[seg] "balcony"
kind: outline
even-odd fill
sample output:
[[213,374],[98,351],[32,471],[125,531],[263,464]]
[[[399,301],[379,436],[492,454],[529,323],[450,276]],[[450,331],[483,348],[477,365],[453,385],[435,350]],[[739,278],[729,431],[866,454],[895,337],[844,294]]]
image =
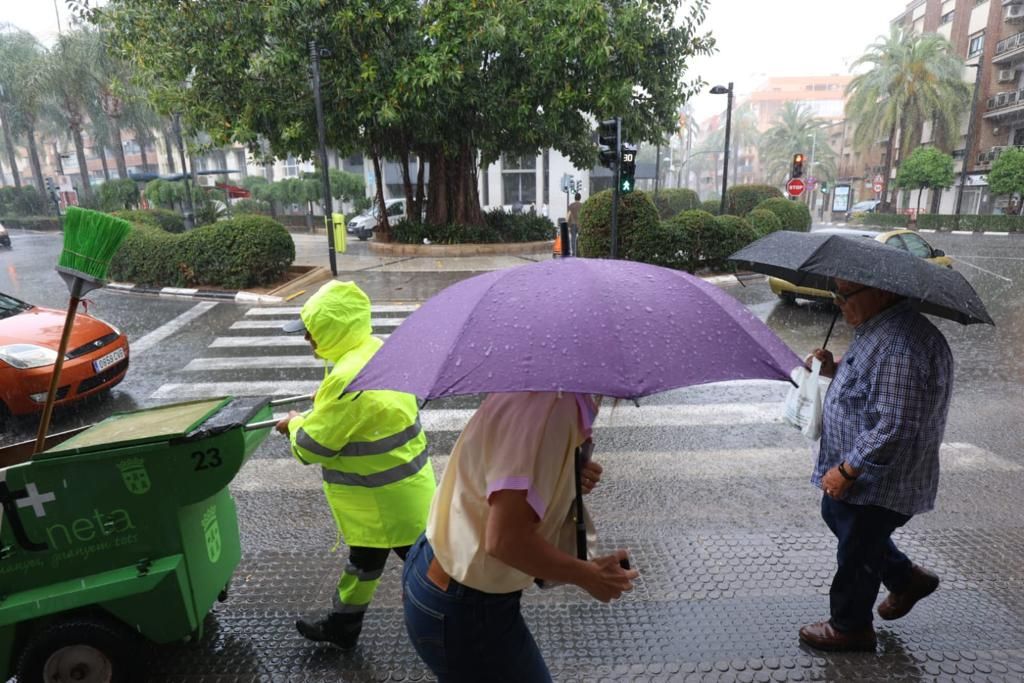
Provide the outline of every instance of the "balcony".
[[997,43],[995,49],[995,54],[993,58],[993,64],[1004,64],[1011,65],[1018,61],[1024,60],[1024,32],[1016,34]]
[[989,120],[1006,120],[1017,121],[1024,120],[1024,89],[997,94],[988,98],[986,102],[986,111],[982,118]]
[[980,152],[978,156],[978,166],[988,167],[1005,151],[1012,149],[1024,149],[1024,145],[1010,145],[1006,146],[1002,146],[992,147],[988,152]]

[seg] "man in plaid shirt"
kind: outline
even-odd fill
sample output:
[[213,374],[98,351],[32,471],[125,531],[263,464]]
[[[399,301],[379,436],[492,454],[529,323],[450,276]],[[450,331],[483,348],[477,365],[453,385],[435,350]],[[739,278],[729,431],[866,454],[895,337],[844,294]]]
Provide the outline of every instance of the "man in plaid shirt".
[[933,509],[939,480],[939,456],[953,383],[953,359],[944,335],[897,294],[837,279],[835,299],[846,321],[855,328],[855,336],[845,356],[837,363],[830,352],[818,349],[813,355],[822,361],[822,375],[835,377],[824,399],[821,446],[811,482],[824,491],[821,508],[823,518],[838,540],[838,568],[830,588],[831,619],[801,628],[800,641],[820,650],[875,650],[876,640],[871,610],[882,582],[890,592],[878,608],[879,616],[889,621],[906,615],[916,602],[936,590],[940,579],[933,573],[912,563],[893,543],[890,535],[914,515]]

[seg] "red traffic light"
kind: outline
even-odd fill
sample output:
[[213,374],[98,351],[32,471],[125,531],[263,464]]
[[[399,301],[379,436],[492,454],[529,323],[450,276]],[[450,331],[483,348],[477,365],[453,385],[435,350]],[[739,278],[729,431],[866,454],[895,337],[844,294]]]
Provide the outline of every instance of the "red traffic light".
[[796,154],[793,159],[794,163],[803,163],[805,157],[801,154]]

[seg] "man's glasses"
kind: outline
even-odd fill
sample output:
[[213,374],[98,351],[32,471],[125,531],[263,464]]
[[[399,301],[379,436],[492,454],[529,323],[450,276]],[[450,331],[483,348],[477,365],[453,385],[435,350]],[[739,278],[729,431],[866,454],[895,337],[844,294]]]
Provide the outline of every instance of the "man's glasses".
[[861,293],[872,288],[868,286],[864,286],[847,293],[837,292],[839,291],[833,293],[834,301],[838,304],[845,304],[848,300]]

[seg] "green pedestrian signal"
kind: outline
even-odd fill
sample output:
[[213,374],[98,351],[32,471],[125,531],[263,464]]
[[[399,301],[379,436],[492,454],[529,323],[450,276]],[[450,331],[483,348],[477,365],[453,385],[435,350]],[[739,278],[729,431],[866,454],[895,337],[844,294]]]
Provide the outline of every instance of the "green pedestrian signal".
[[621,149],[621,164],[619,186],[619,190],[620,194],[627,194],[633,191],[635,184],[634,178],[635,176],[637,149],[635,145],[624,143]]
[[827,194],[829,190],[828,185],[825,181],[820,184],[820,190],[823,194]]
[[622,178],[620,185],[620,193],[624,194],[629,193],[633,190],[633,179],[629,178]]

